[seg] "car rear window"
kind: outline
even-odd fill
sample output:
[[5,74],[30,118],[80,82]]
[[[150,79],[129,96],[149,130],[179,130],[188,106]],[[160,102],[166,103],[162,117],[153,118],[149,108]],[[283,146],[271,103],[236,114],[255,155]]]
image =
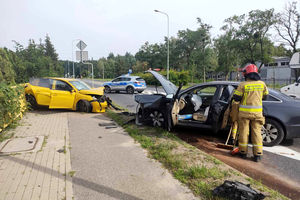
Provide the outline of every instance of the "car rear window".
[[137,81],[141,81],[145,82],[145,80],[141,78],[136,78]]
[[29,83],[32,85],[41,87],[50,88],[51,88],[52,83],[53,81],[52,79],[44,78],[33,78],[31,79],[30,79]]

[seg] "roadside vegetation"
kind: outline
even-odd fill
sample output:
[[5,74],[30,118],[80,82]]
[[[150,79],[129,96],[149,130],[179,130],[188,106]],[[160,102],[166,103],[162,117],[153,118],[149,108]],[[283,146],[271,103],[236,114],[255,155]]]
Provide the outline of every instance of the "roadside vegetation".
[[134,140],[140,143],[141,147],[147,150],[149,157],[159,161],[178,180],[190,188],[196,196],[200,197],[203,199],[222,199],[212,195],[212,190],[216,187],[220,185],[226,180],[240,181],[246,184],[250,183],[253,188],[260,191],[267,196],[266,199],[273,200],[283,200],[288,198],[256,181],[227,166],[217,159],[184,142],[173,134],[166,131],[164,129],[144,126],[138,126],[134,124],[129,124],[125,123],[130,119],[127,116],[109,109],[106,114],[123,127]]
[[[22,117],[22,113],[26,110],[26,104],[24,96],[24,89],[22,86],[18,85],[6,85],[8,84],[2,82],[1,84],[0,82],[0,132],[6,128],[7,126],[15,124],[18,119]],[[1,134],[0,137],[6,137]]]

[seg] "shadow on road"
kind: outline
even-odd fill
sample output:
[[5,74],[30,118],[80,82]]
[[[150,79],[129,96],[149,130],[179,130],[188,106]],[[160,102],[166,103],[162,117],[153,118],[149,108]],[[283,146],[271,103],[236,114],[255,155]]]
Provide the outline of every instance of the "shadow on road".
[[[141,199],[132,195],[113,189],[84,179],[75,177],[72,177],[72,184],[76,184],[89,189],[109,196],[117,199],[136,200],[141,200]],[[10,160],[26,166],[34,165],[33,166],[34,171],[35,170],[42,171],[58,178],[62,178],[59,176],[59,172],[53,173],[55,171],[51,169],[34,163],[18,158],[17,157],[7,156],[6,158]]]

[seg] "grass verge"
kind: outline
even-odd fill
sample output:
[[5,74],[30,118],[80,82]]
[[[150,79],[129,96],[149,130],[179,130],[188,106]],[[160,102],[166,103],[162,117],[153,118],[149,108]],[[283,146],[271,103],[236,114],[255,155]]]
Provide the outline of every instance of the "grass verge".
[[289,199],[277,192],[252,179],[229,167],[220,161],[213,157],[184,142],[173,134],[163,129],[144,126],[138,126],[134,124],[125,124],[129,117],[111,110],[107,110],[107,115],[123,127],[134,140],[140,143],[141,146],[148,151],[150,157],[157,160],[163,164],[175,178],[190,188],[195,195],[203,199],[215,200],[224,199],[212,195],[212,190],[216,187],[220,185],[226,180],[239,181],[247,184],[251,183],[251,187],[262,192],[267,196],[265,199],[270,200],[277,200]]

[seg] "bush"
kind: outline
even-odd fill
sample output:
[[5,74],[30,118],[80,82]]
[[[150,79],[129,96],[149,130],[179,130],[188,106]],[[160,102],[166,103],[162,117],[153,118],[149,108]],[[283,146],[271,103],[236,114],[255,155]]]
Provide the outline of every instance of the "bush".
[[24,89],[23,87],[19,85],[13,86],[8,85],[4,83],[0,83],[0,132],[11,123],[20,116],[25,109]]
[[[183,85],[187,85],[189,81],[189,75],[187,71],[183,71],[179,72],[172,70],[170,70],[169,75],[170,81],[176,85],[178,86],[181,82]],[[145,80],[148,86],[149,85],[160,85],[160,84],[151,73],[138,73],[133,75],[139,76]],[[159,73],[163,75],[166,77],[167,73],[166,71],[163,71]]]

